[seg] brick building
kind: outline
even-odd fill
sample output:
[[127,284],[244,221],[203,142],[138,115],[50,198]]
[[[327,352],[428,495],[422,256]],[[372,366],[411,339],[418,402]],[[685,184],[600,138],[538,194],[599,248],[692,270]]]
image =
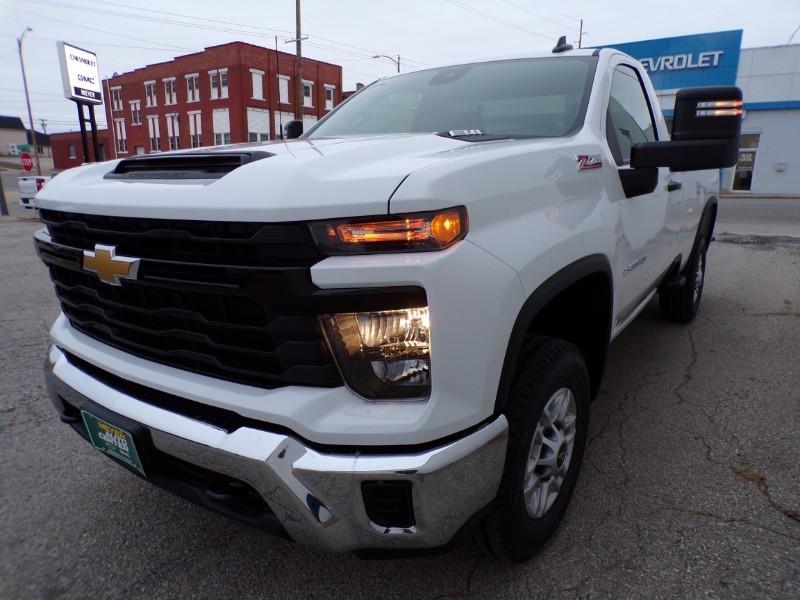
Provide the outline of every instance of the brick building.
[[[109,131],[101,130],[102,157],[109,159],[153,152],[253,141],[264,141],[280,137],[281,127],[294,118],[295,84],[295,55],[240,42],[232,42],[118,75],[104,81],[105,110]],[[303,88],[303,119],[306,130],[342,100],[342,71],[340,66],[303,57],[302,66]],[[55,169],[63,169],[81,164],[82,156],[79,133],[51,135]]]

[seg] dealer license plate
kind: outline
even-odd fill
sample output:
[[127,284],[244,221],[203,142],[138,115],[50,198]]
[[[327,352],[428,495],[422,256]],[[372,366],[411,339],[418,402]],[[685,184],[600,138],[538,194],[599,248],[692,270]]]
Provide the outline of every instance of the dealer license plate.
[[145,472],[135,446],[133,436],[128,432],[84,410],[81,410],[82,417],[93,446],[97,449],[131,466],[144,476]]

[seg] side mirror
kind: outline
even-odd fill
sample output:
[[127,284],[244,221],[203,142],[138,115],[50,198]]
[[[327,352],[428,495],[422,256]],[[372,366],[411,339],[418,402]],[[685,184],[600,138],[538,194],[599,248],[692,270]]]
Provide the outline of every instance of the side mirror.
[[286,138],[290,139],[294,139],[298,138],[302,135],[303,131],[303,120],[291,120],[286,124],[285,129]]
[[647,142],[634,145],[631,149],[631,167],[668,167],[673,171],[686,171],[732,167],[737,163],[742,112],[742,91],[734,86],[681,89],[677,93],[673,119],[672,140],[663,142]]

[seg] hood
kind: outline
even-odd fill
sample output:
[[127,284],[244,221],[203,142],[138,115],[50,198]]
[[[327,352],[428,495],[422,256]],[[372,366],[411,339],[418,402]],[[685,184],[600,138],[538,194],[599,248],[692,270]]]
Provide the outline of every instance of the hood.
[[448,159],[454,151],[473,144],[431,134],[400,134],[354,138],[306,139],[199,149],[203,151],[237,152],[245,149],[269,152],[271,156],[239,167],[219,179],[193,180],[125,180],[104,178],[120,161],[93,164],[64,171],[44,188],[35,201],[38,208],[111,215],[235,221],[284,221],[318,219],[388,213],[388,200],[407,175],[415,171]]

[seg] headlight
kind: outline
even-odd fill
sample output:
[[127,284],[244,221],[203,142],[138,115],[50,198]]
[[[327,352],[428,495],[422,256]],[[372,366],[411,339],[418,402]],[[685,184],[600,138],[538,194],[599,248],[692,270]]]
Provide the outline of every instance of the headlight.
[[465,237],[468,231],[467,214],[464,206],[448,209],[428,212],[353,219],[346,219],[315,222],[310,224],[311,230],[317,244],[326,254],[358,254],[384,252],[405,252],[439,250],[446,248]]
[[331,349],[346,382],[351,389],[368,399],[420,399],[430,395],[430,328],[428,307],[398,310],[328,315],[320,317]]

